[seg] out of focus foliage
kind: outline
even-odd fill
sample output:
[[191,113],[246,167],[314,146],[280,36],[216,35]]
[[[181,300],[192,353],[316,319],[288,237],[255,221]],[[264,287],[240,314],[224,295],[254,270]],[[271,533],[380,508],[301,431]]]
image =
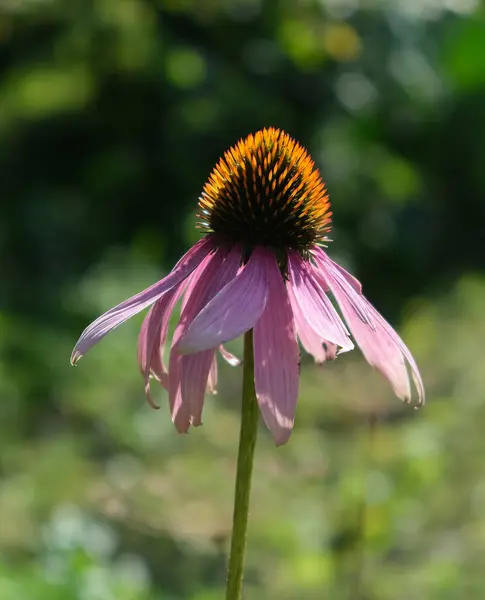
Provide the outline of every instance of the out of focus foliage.
[[207,400],[204,427],[178,437],[170,422],[161,389],[157,394],[163,408],[155,414],[145,403],[135,355],[138,318],[111,335],[75,371],[67,360],[79,332],[97,314],[160,277],[195,238],[194,213],[200,188],[219,155],[240,137],[266,125],[281,126],[310,149],[327,182],[334,208],[333,255],[343,261],[364,283],[365,292],[404,335],[421,366],[430,400],[420,413],[399,405],[389,389],[355,352],[321,369],[304,360],[297,424],[289,445],[276,450],[264,430],[260,436],[253,494],[246,597],[257,600],[321,599],[436,600],[485,597],[485,394],[485,9],[475,0],[0,0],[0,600],[212,600],[222,596],[231,513],[238,420],[239,371],[222,367],[219,396]]

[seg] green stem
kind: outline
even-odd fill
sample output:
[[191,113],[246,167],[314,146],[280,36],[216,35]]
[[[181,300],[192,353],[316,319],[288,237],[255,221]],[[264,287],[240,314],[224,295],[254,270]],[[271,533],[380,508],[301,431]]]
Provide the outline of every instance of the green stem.
[[366,496],[367,494],[367,476],[374,463],[374,450],[378,419],[376,414],[370,413],[364,433],[365,438],[364,440],[365,446],[362,455],[364,459],[364,463],[362,477],[362,496],[359,508],[356,529],[357,536],[355,546],[355,561],[353,577],[349,578],[351,588],[349,598],[352,600],[359,600],[367,598],[366,581],[368,575],[367,571],[366,548],[368,521],[368,505]]
[[254,370],[253,333],[251,329],[245,334],[244,345],[243,381],[240,434],[238,454],[232,534],[226,592],[226,600],[241,600],[247,529],[252,472],[258,425],[259,409],[257,403],[254,386]]

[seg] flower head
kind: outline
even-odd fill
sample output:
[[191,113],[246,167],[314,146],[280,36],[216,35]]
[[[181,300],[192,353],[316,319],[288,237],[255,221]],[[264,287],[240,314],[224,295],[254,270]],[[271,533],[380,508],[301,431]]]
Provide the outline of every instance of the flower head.
[[[226,152],[214,169],[203,189],[199,204],[199,225],[206,235],[189,250],[164,279],[101,315],[83,332],[72,353],[73,364],[107,333],[135,314],[152,305],[141,327],[138,345],[138,361],[145,380],[145,391],[151,404],[150,377],[156,378],[168,392],[172,418],[178,430],[185,433],[191,425],[200,425],[205,392],[215,392],[217,384],[216,350],[232,365],[239,361],[222,345],[253,328],[256,394],[263,417],[277,444],[286,442],[293,428],[299,384],[299,342],[318,364],[333,359],[341,352],[354,349],[349,330],[369,363],[389,380],[397,396],[407,403],[411,401],[411,379],[415,385],[418,405],[424,403],[424,387],[413,357],[399,336],[363,295],[360,283],[328,256],[322,247],[330,227],[330,203],[321,177],[306,150],[280,130],[268,128],[248,137]],[[182,297],[181,316],[172,338],[168,367],[163,358],[171,312]],[[329,294],[336,300],[346,322],[346,326],[331,302]]]
[[307,254],[314,245],[325,240],[325,234],[330,228],[331,213],[329,200],[321,177],[307,151],[282,131],[271,128],[249,136],[230,149],[217,164],[204,187],[199,204],[200,209],[198,214],[201,227],[213,232],[230,244],[239,243],[250,250],[258,246],[267,247],[283,253],[291,249]]

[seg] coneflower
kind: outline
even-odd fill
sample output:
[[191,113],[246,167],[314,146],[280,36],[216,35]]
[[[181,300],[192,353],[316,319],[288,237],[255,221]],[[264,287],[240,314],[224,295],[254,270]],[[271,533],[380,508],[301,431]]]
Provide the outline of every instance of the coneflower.
[[[250,488],[258,419],[258,405],[277,445],[288,441],[294,423],[299,383],[299,342],[320,364],[354,347],[348,329],[333,306],[328,294],[334,297],[354,338],[368,361],[388,379],[397,395],[406,402],[411,402],[411,379],[415,386],[418,406],[424,402],[423,384],[413,357],[399,336],[362,294],[360,282],[329,258],[324,250],[331,220],[329,199],[319,173],[306,150],[279,129],[268,128],[247,137],[225,153],[212,172],[199,200],[199,224],[205,236],[185,254],[167,277],[103,314],[83,332],[72,353],[73,364],[105,335],[130,317],[152,305],[141,327],[138,345],[138,361],[145,380],[145,390],[151,405],[150,377],[156,378],[168,392],[172,419],[179,431],[186,432],[190,425],[200,426],[205,393],[215,391],[217,384],[217,350],[232,365],[239,361],[223,347],[224,343],[245,333],[242,403],[233,524],[225,600],[241,600]],[[171,342],[168,369],[163,358],[171,313],[182,297],[181,315]]]
[[[172,419],[179,432],[186,432],[190,425],[200,425],[205,393],[215,391],[217,383],[216,350],[233,365],[239,361],[224,348],[224,343],[252,330],[254,355],[254,386],[261,413],[277,444],[288,441],[294,423],[299,381],[299,342],[320,364],[353,347],[349,330],[368,361],[389,380],[397,396],[407,403],[411,400],[410,372],[415,385],[418,405],[424,402],[424,388],[418,369],[410,352],[398,335],[362,294],[361,284],[324,252],[331,223],[330,203],[323,181],[307,151],[281,130],[268,128],[249,136],[227,151],[215,167],[203,189],[199,202],[198,220],[204,235],[181,259],[167,277],[100,316],[82,334],[74,349],[71,359],[73,364],[104,336],[127,319],[153,304],[139,332],[138,361],[145,378],[145,390],[151,404],[150,375],[168,390]],[[163,356],[171,314],[179,298],[183,298],[180,319],[172,339],[168,368],[164,362]],[[348,326],[349,331],[328,297],[329,292],[337,302]]]

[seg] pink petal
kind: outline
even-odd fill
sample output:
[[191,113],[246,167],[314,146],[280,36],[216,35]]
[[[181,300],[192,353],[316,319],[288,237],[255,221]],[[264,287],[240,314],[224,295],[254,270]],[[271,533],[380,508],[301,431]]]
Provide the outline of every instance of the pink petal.
[[164,389],[168,390],[168,370],[165,363],[163,353],[164,355],[165,346],[170,318],[167,321],[167,326],[165,330],[160,327],[159,334],[159,339],[155,344],[152,352],[150,366],[150,373],[160,384]]
[[296,332],[304,349],[313,356],[316,363],[321,364],[328,360],[335,360],[337,353],[337,346],[319,337],[315,332],[308,324],[301,310],[299,305],[294,297],[292,286],[288,284],[287,291],[293,311]]
[[150,391],[150,374],[153,374],[163,387],[167,388],[168,384],[168,373],[163,360],[163,352],[168,330],[171,314],[184,288],[183,283],[163,295],[151,308],[142,324],[139,336],[138,345],[138,360],[140,368],[145,380],[145,391],[148,401],[152,407],[158,408],[152,398]]
[[218,371],[217,360],[216,356],[214,356],[210,370],[206,388],[206,393],[216,395],[217,393]]
[[296,337],[292,310],[284,282],[275,258],[272,256],[272,262],[268,261],[266,271],[267,275],[268,297],[264,311],[254,328],[255,389],[258,401],[265,423],[270,430],[277,445],[284,444],[290,436],[294,422],[298,392],[299,376],[299,351]]
[[95,344],[99,341],[108,333],[125,321],[156,301],[164,294],[187,278],[214,247],[212,236],[207,236],[194,245],[182,258],[168,276],[150,287],[114,307],[99,317],[84,330],[75,346],[71,356],[71,363],[76,364],[81,357]]
[[[171,307],[168,309],[167,318],[163,320],[159,332],[159,342],[154,346],[151,357],[150,372],[165,389],[168,390],[168,370],[165,364],[163,356],[170,320],[170,315],[183,290],[183,286],[181,286],[178,293],[174,299]],[[198,266],[187,279],[188,284],[185,289],[184,298],[181,307],[181,313],[182,313],[189,297],[201,274],[205,269],[212,256],[210,253],[201,262]],[[149,387],[147,393],[149,395]]]
[[[237,249],[232,250],[226,257],[225,249],[218,249],[208,262],[203,270],[198,272],[198,276],[195,282],[190,281],[186,295],[186,303],[173,336],[169,367],[169,398],[173,422],[178,430],[183,432],[187,430],[191,423],[200,425],[200,417],[209,370],[214,352],[213,348],[200,359],[196,357],[193,361],[186,361],[184,356],[179,352],[178,345],[194,318],[209,301],[230,281],[234,278],[239,267],[241,252]],[[207,369],[203,378],[206,363]],[[206,359],[211,354],[211,360]],[[190,377],[195,379],[189,382]]]
[[411,401],[411,392],[406,360],[409,365],[418,395],[418,404],[422,405],[425,400],[424,386],[417,366],[409,350],[402,340],[395,331],[362,294],[358,293],[361,288],[355,285],[356,280],[341,267],[332,261],[324,252],[320,251],[316,254],[315,259],[340,306],[346,320],[367,361],[389,380],[397,396],[407,403]]
[[[184,286],[180,286],[163,316],[158,332],[159,339],[154,345],[151,352],[151,357],[149,365],[149,374],[153,375],[166,391],[169,387],[168,372],[163,356],[169,327],[171,314],[175,305],[184,291]],[[210,253],[201,262],[198,266],[187,279],[188,285],[186,287],[181,309],[182,312],[193,288],[197,283],[199,276],[206,267],[212,256]],[[140,367],[145,376],[145,390],[149,403],[154,407],[158,408],[153,401],[150,391],[149,378],[145,370],[144,364],[140,358],[140,351],[142,356],[148,352],[144,349],[140,350],[140,342],[139,344],[139,359]],[[148,318],[148,314],[143,324],[140,334],[140,341],[142,335],[143,329]],[[158,302],[159,302],[165,297],[163,296]]]
[[178,348],[180,352],[187,353],[215,348],[221,344],[237,337],[252,328],[262,313],[266,302],[267,288],[266,278],[267,274],[268,252],[263,249],[255,249],[252,254],[247,264],[240,271],[235,278],[231,281],[202,309],[189,326],[187,332],[180,340]]
[[182,314],[195,286],[197,285],[200,278],[205,269],[212,258],[212,256],[208,254],[201,262],[198,266],[193,272],[187,279],[187,284],[183,299],[181,305],[180,313]]
[[241,360],[234,355],[230,352],[221,344],[219,347],[219,351],[221,355],[227,363],[234,367],[237,366],[241,365]]
[[181,356],[173,347],[170,354],[169,367],[169,402],[172,420],[177,429],[181,433],[186,433],[190,425],[191,418],[187,403],[183,403],[181,391],[181,380],[182,376],[181,363]]
[[[317,248],[314,252],[315,259],[321,269],[313,269],[315,276],[325,282],[325,285],[330,286],[332,292],[337,299],[336,292],[342,291],[360,319],[374,329],[375,325],[373,321],[372,315],[361,302],[362,294],[362,287],[359,281],[347,272],[335,262],[331,261],[321,248]],[[330,277],[333,282],[333,287],[329,279]]]
[[145,392],[148,402],[152,408],[158,409],[159,407],[152,398],[150,388],[150,384],[149,380],[151,359],[153,353],[155,341],[160,329],[159,324],[162,309],[159,304],[159,299],[150,309],[142,324],[138,340],[138,361],[140,369],[144,377],[145,383]]
[[351,350],[354,346],[340,317],[319,283],[310,264],[303,261],[296,252],[289,252],[288,258],[289,273],[290,277],[286,287],[291,287],[293,293],[289,297],[294,314],[302,315],[304,320],[321,340],[327,340],[332,344],[338,345],[345,351]]
[[215,350],[209,350],[188,355],[181,356],[181,393],[182,399],[187,408],[190,415],[190,425],[197,426],[201,425],[201,418],[205,394],[211,367],[215,359]]

